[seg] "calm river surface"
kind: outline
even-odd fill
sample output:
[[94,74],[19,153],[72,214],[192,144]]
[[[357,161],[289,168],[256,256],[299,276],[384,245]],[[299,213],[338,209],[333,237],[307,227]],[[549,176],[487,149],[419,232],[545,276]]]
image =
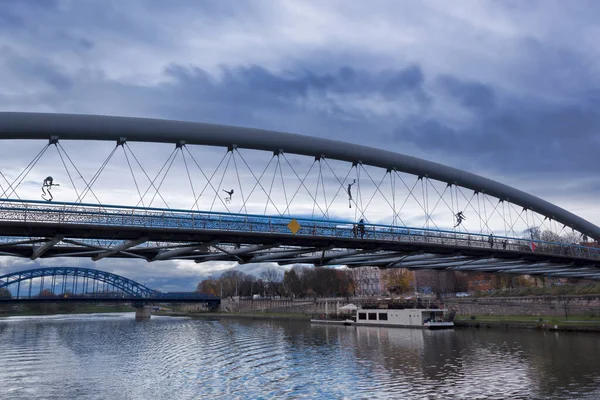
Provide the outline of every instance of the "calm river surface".
[[16,317],[0,319],[0,399],[222,399],[297,398],[368,399],[377,398],[410,399],[430,398],[507,399],[517,398],[538,399],[600,399],[600,337],[594,334],[566,334],[520,331],[469,330],[429,331],[382,328],[314,326],[305,321],[270,321],[235,319],[208,320],[167,317],[154,317],[149,321],[136,322],[131,313],[34,317]]

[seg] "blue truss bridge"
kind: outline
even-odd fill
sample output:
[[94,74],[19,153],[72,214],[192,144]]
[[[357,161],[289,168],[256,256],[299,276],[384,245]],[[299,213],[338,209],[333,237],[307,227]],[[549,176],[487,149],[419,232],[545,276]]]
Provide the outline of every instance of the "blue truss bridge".
[[[262,130],[185,122],[101,116],[21,113],[0,113],[0,153],[5,152],[0,163],[0,255],[33,259],[59,257],[126,258],[157,262],[166,260],[225,261],[243,264],[267,262],[327,266],[398,268],[496,272],[582,278],[600,278],[600,227],[566,210],[533,195],[478,175],[397,153],[335,141]],[[22,155],[31,152],[30,162],[22,167],[14,163],[17,148]]]

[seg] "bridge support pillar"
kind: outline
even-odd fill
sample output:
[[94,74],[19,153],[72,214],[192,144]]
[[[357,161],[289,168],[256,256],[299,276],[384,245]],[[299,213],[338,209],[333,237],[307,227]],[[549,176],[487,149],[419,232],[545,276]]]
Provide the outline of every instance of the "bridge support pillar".
[[139,306],[136,306],[135,309],[136,309],[135,318],[137,320],[143,320],[150,319],[151,317],[151,311],[152,307],[147,305],[143,305]]

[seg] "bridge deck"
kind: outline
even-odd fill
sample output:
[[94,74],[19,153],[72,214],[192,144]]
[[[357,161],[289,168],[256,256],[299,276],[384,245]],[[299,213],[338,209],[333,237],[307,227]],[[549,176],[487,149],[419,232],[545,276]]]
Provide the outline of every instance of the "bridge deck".
[[140,258],[149,261],[169,259],[189,259],[197,262],[214,261],[235,261],[239,263],[272,262],[283,264],[346,265],[350,267],[369,265],[382,267],[427,268],[548,275],[593,278],[600,278],[600,249],[573,244],[551,243],[511,237],[494,237],[491,244],[489,235],[374,224],[365,224],[363,238],[357,224],[348,221],[318,220],[298,217],[299,230],[294,234],[288,226],[293,217],[235,214],[181,210],[85,204],[8,200],[0,200],[0,254],[34,258],[59,256],[100,258],[107,257]]
[[61,303],[65,302],[74,303],[78,303],[82,302],[87,303],[143,303],[147,304],[166,303],[204,303],[212,306],[219,305],[221,301],[219,298],[213,298],[197,297],[191,296],[186,298],[180,297],[153,297],[147,298],[131,297],[126,297],[44,297],[0,298],[0,304],[33,303]]
[[[133,240],[143,236],[150,241],[174,242],[210,240],[217,237],[235,242],[234,237],[245,237],[247,242],[256,242],[253,238],[291,245],[311,244],[322,244],[323,240],[340,244],[344,247],[364,247],[366,242],[395,246],[403,244],[426,244],[430,246],[440,245],[466,249],[503,250],[507,252],[532,253],[530,239],[496,236],[492,248],[488,235],[385,225],[365,224],[365,237],[354,231],[354,223],[346,221],[318,220],[303,218],[296,218],[301,227],[294,235],[288,227],[291,217],[265,216],[165,209],[149,209],[132,207],[70,203],[51,203],[35,201],[0,200],[0,236],[51,237],[59,233],[75,238],[81,238]],[[577,245],[535,241],[535,254],[600,260],[600,249]]]

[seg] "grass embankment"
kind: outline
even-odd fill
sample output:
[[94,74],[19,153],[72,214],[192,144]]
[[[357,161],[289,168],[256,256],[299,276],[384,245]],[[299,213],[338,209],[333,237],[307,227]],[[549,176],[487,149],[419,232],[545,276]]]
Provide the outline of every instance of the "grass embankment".
[[600,295],[600,283],[589,283],[587,284],[568,284],[550,287],[527,287],[514,289],[500,290],[491,293],[485,292],[479,292],[474,294],[475,297],[510,297],[533,296],[566,296],[589,295]]
[[135,308],[107,306],[93,305],[85,305],[83,306],[79,306],[73,309],[50,308],[46,309],[26,309],[18,310],[0,311],[0,317],[19,316],[51,315],[60,314],[78,314],[101,313],[111,313],[130,312],[134,312]]
[[461,327],[492,328],[520,328],[531,329],[554,330],[577,331],[587,331],[600,332],[600,317],[592,316],[573,316],[568,318],[553,316],[456,316],[454,320],[456,326]]
[[456,316],[454,320],[459,321],[500,322],[514,322],[537,323],[565,323],[588,324],[595,324],[600,326],[600,317],[592,316],[573,316],[569,318],[553,316],[477,316],[473,319],[469,316]]
[[184,316],[196,318],[232,318],[255,319],[278,319],[301,320],[307,320],[311,318],[310,315],[287,313],[272,313],[268,312],[246,313],[235,313],[237,312],[229,313],[207,312],[185,312],[170,311],[166,312],[157,312],[152,315],[173,316]]

